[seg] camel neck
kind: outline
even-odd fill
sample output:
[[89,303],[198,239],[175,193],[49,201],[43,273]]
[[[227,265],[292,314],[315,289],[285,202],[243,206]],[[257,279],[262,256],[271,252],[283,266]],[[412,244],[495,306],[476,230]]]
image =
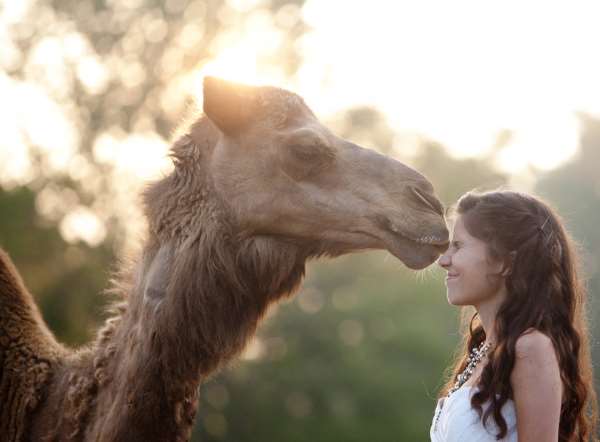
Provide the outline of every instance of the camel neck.
[[[305,259],[298,258],[298,249],[290,245],[265,238],[239,240],[226,231],[217,232],[213,231],[201,231],[191,239],[186,239],[172,254],[171,273],[164,297],[161,301],[146,299],[141,292],[143,277],[112,341],[118,348],[112,363],[110,393],[98,400],[111,403],[109,416],[96,426],[97,433],[114,435],[114,440],[184,440],[191,430],[198,400],[197,391],[200,381],[238,354],[255,332],[257,324],[270,303],[294,291],[303,276]],[[157,255],[152,251],[146,250],[146,255]],[[155,428],[156,422],[162,423],[160,428]]]
[[208,375],[239,353],[254,333],[258,322],[272,302],[294,291],[303,276],[305,259],[298,258],[298,250],[294,247],[265,238],[240,239],[224,231],[222,237],[209,234],[210,238],[201,237],[185,246],[188,250],[176,253],[171,279],[166,297],[156,314],[156,330],[157,338],[173,357],[168,369],[182,372],[171,374],[185,378]]

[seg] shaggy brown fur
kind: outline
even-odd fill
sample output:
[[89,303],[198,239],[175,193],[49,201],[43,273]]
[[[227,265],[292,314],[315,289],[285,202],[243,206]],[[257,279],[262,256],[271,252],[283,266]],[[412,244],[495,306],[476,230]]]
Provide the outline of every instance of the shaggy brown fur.
[[0,440],[21,440],[26,438],[27,428],[25,424],[26,414],[34,410],[44,397],[44,393],[52,372],[65,352],[55,340],[44,324],[32,297],[23,284],[8,255],[0,249],[0,421]]
[[[322,127],[299,97],[279,89],[241,87],[210,79],[205,82],[205,114],[173,146],[174,173],[148,187],[143,198],[149,229],[148,239],[139,258],[119,278],[113,289],[124,298],[90,347],[70,353],[57,344],[43,322],[32,299],[5,253],[0,255],[0,441],[188,441],[198,405],[198,384],[243,349],[270,303],[293,293],[303,277],[306,259],[323,255],[336,255],[366,248],[387,248],[411,267],[420,268],[432,262],[447,245],[447,232],[439,203],[431,193],[431,186],[421,175],[401,164],[334,137]],[[370,177],[373,182],[362,182],[360,189],[349,188],[352,181]],[[360,192],[376,192],[377,202],[371,204],[369,195]],[[321,229],[315,229],[314,219],[325,220]],[[295,149],[293,156],[285,156],[288,148]]]

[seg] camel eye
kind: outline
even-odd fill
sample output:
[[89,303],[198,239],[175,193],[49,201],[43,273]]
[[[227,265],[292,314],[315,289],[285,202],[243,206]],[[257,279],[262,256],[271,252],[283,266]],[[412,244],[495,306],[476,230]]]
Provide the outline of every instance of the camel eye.
[[286,173],[296,179],[306,179],[316,175],[330,164],[333,157],[333,153],[330,148],[322,144],[293,143],[286,146],[283,151],[282,164]]
[[317,141],[310,144],[291,144],[289,147],[289,152],[295,159],[305,163],[316,163],[316,164],[328,162],[333,156],[331,149]]
[[312,161],[319,157],[319,149],[314,146],[309,145],[297,144],[289,146],[289,150],[292,156],[297,159],[303,161]]

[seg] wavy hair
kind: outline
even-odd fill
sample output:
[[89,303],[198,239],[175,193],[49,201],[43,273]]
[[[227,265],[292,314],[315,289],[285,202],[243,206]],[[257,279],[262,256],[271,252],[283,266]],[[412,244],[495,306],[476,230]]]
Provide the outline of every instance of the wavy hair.
[[[575,244],[566,231],[560,218],[548,204],[533,196],[505,190],[483,193],[469,192],[460,198],[454,209],[455,214],[460,215],[469,234],[486,243],[489,257],[506,263],[511,269],[505,280],[508,296],[498,310],[495,322],[496,342],[479,379],[478,390],[471,399],[471,404],[485,424],[491,415],[499,429],[498,440],[507,434],[507,424],[501,413],[502,407],[512,395],[510,376],[515,363],[515,346],[517,339],[529,329],[537,329],[551,339],[556,353],[564,386],[559,428],[559,442],[595,440],[598,411],[594,387],[586,313],[586,287],[578,275],[579,266]],[[449,378],[441,393],[441,397],[447,393],[466,366],[468,353],[486,340],[486,334],[476,313],[471,319]],[[484,412],[483,406],[488,400],[490,404]]]

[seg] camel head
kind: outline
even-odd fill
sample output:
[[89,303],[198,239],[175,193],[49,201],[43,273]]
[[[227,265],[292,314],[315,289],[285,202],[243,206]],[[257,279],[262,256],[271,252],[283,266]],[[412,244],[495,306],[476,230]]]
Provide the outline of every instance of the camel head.
[[421,269],[432,263],[447,246],[448,234],[442,205],[434,194],[432,185],[424,176],[400,162],[337,137],[322,125],[299,96],[278,88],[240,85],[207,76],[204,81],[204,113],[216,128],[216,139],[209,158],[204,159],[204,173],[209,175],[215,192],[230,209],[240,230],[250,235],[271,237],[294,243],[317,246],[319,254],[338,255],[366,249],[386,249],[411,269]]

